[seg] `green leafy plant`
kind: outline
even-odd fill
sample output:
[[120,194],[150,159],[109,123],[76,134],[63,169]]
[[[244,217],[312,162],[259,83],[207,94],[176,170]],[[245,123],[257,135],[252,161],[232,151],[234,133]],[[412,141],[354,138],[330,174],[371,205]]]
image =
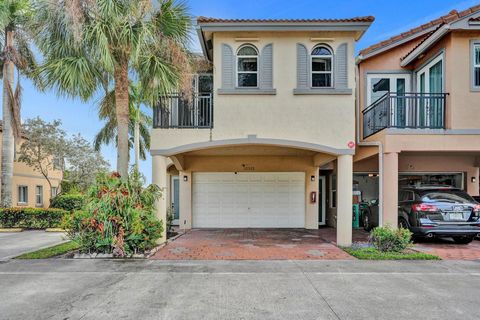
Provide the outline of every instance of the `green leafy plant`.
[[85,196],[81,194],[60,194],[51,200],[50,207],[53,208],[57,208],[69,211],[81,210],[84,205],[85,201]]
[[60,209],[29,208],[28,208],[2,208],[0,211],[0,227],[5,228],[17,228],[36,229],[57,228],[61,226],[64,216],[68,215],[67,211]]
[[369,239],[371,244],[378,250],[382,252],[401,252],[408,248],[411,244],[411,239],[412,233],[407,229],[401,228],[395,229],[388,225],[384,227],[378,227],[372,230],[371,234]]
[[417,252],[410,250],[407,252],[382,252],[376,249],[377,248],[343,248],[343,250],[360,260],[441,260],[438,256],[426,253],[421,252]]
[[161,191],[157,185],[143,186],[144,178],[135,170],[126,178],[121,178],[118,173],[108,174],[99,174],[95,185],[89,190],[83,211],[77,211],[64,219],[63,225],[68,231],[68,236],[80,245],[80,250],[84,252],[111,253],[115,256],[122,257],[135,253],[147,251],[155,246],[163,231],[163,223],[155,217],[154,203],[161,195]]

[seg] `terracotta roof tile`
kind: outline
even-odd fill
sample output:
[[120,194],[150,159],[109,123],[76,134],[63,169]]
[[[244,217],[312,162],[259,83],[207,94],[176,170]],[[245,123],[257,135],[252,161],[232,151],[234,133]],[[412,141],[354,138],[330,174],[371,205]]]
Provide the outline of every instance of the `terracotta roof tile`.
[[[480,4],[475,6],[474,6],[460,12],[456,10],[452,10],[446,15],[440,17],[429,22],[414,28],[376,44],[370,46],[360,51],[360,54],[363,55],[370,53],[380,48],[394,43],[416,34],[424,30],[437,26],[455,21],[460,19],[470,14],[480,11]],[[480,21],[480,19],[480,17],[470,19],[470,21]],[[422,42],[426,40],[423,38]],[[472,20],[474,19],[479,19],[479,20]]]
[[358,17],[342,19],[226,19],[207,17],[201,16],[197,18],[197,22],[205,24],[206,23],[325,23],[323,22],[330,23],[355,22],[373,22],[375,18],[372,16]]

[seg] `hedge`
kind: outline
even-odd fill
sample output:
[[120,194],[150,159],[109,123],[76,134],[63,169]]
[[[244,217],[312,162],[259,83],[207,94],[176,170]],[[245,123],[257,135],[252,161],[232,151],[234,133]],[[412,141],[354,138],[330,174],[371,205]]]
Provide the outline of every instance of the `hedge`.
[[70,212],[60,209],[29,208],[2,208],[0,211],[0,228],[18,228],[35,229],[56,228],[60,228],[63,217]]
[[50,207],[53,208],[64,209],[62,210],[70,211],[81,210],[85,202],[85,196],[80,194],[61,194],[52,199],[51,202]]

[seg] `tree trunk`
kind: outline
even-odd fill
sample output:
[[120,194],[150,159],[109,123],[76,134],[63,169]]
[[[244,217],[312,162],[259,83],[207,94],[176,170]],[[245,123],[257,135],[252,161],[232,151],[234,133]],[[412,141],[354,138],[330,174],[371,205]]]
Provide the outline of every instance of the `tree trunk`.
[[134,131],[134,139],[135,159],[135,166],[136,170],[139,170],[140,152],[140,110],[138,109],[134,111],[137,113],[135,114]]
[[[3,82],[3,124],[1,168],[1,207],[12,207],[12,183],[13,173],[14,151],[14,144],[15,144],[11,122],[13,116],[10,106],[8,86],[9,83],[13,91],[14,79],[14,63],[7,59],[4,64],[3,69],[3,73],[4,77]],[[5,50],[7,50],[13,46],[14,34],[12,30],[7,29],[5,33],[6,34],[5,41]]]
[[118,61],[118,64],[115,68],[114,74],[115,84],[115,105],[117,125],[117,172],[123,177],[128,177],[129,153],[129,137],[128,133],[129,121],[129,90],[128,67],[128,62],[125,58],[123,61]]

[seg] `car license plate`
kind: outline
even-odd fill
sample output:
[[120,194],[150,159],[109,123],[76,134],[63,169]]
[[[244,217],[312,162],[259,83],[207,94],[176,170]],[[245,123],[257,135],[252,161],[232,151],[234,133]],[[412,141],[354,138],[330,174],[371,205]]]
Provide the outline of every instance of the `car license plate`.
[[463,214],[461,213],[450,213],[449,215],[449,219],[452,220],[463,220]]

